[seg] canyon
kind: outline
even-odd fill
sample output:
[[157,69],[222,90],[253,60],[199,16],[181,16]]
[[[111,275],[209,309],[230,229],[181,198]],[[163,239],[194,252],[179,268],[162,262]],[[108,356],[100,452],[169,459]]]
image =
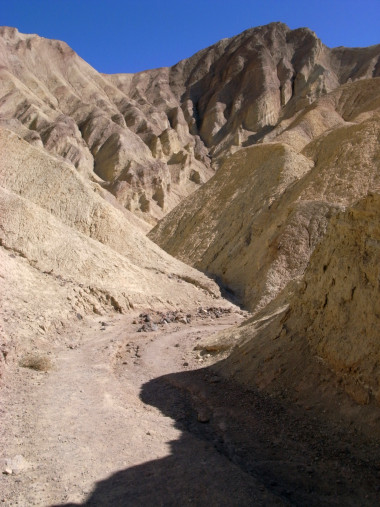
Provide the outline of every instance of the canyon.
[[129,74],[105,75],[96,71],[63,42],[25,34],[12,27],[0,27],[0,300],[0,392],[2,406],[0,499],[7,505],[171,505],[180,502],[219,505],[373,505],[379,501],[380,375],[380,271],[380,45],[364,48],[328,48],[307,28],[292,30],[282,23],[271,23],[223,40],[170,67]]

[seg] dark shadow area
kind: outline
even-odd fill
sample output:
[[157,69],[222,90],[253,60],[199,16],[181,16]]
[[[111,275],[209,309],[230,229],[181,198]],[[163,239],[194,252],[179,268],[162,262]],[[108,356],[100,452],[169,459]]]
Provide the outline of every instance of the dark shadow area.
[[268,125],[264,127],[261,130],[255,134],[250,135],[242,144],[243,147],[247,147],[255,144],[259,141],[269,133],[276,127],[274,126]]
[[215,274],[205,270],[204,274],[214,281],[219,287],[221,292],[222,297],[231,303],[239,307],[240,309],[245,310],[246,308],[242,301],[242,296],[239,292],[228,286],[224,283],[221,277]]
[[380,455],[379,450],[347,433],[293,407],[287,407],[281,401],[241,387],[216,376],[210,368],[162,376],[144,384],[140,399],[145,403],[159,408],[164,415],[171,417],[182,434],[179,440],[171,442],[172,455],[123,470],[100,482],[83,506],[177,506],[188,505],[210,506],[303,505],[307,506],[332,505],[352,506],[363,505],[378,505],[380,501],[379,483]]

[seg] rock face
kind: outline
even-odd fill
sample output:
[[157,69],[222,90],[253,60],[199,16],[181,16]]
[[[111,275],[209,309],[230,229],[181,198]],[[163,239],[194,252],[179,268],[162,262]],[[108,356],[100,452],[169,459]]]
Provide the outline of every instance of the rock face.
[[[214,352],[232,350],[232,354],[218,365],[218,371],[225,376],[308,407],[316,406],[337,418],[364,418],[371,433],[376,427],[376,412],[354,410],[351,401],[366,405],[379,403],[379,342],[377,334],[380,324],[379,301],[377,230],[380,182],[380,112],[379,45],[365,50],[327,49],[307,31],[288,32],[285,39],[280,39],[281,27],[276,27],[280,47],[289,49],[289,41],[293,40],[293,58],[273,59],[279,73],[275,76],[273,61],[262,59],[271,70],[272,82],[261,75],[263,101],[257,94],[250,110],[248,87],[241,95],[245,105],[239,113],[222,105],[215,106],[213,125],[221,118],[220,111],[234,111],[219,128],[206,137],[207,121],[202,123],[204,140],[212,155],[216,174],[192,196],[184,200],[149,233],[150,237],[167,251],[187,263],[216,276],[236,294],[254,314],[253,318],[240,327],[208,339],[198,347]],[[245,88],[242,74],[239,86]],[[238,129],[228,128],[234,121]]]
[[219,290],[215,283],[202,274],[171,257],[153,243],[141,232],[138,220],[132,213],[101,197],[98,185],[91,182],[69,164],[50,155],[42,148],[31,145],[12,132],[0,128],[1,159],[0,164],[0,263],[2,314],[1,336],[2,358],[9,356],[14,348],[30,348],[39,344],[44,337],[89,313],[125,312],[133,308],[153,306],[172,309],[195,306],[203,299],[210,305],[219,297]]
[[[289,395],[296,401],[310,405],[323,406],[339,417],[343,415],[351,417],[360,414],[365,418],[371,413],[348,411],[344,397],[335,395],[342,389],[359,405],[378,404],[380,400],[380,343],[377,335],[380,325],[379,290],[380,242],[379,218],[380,208],[380,186],[377,193],[370,193],[353,206],[335,215],[329,224],[326,234],[313,253],[305,273],[292,296],[281,297],[233,332],[225,332],[203,346],[211,350],[221,350],[235,346],[233,352],[219,367],[221,373],[233,376],[241,382],[256,386],[270,393]],[[367,431],[376,431],[373,420]],[[336,387],[333,393],[330,385],[335,383]]]
[[[35,35],[22,35],[16,29],[4,27],[0,29],[0,66],[1,78],[0,93],[1,97],[0,116],[2,125],[15,132],[31,144],[43,147],[51,154],[75,167],[78,172],[112,192],[123,206],[153,222],[211,176],[212,172],[207,154],[200,139],[190,135],[187,125],[173,101],[164,104],[159,108],[144,99],[135,99],[122,91],[133,76],[109,77],[101,75],[79,57],[63,42],[45,39]],[[120,80],[124,86],[116,88]]]
[[259,143],[254,146],[240,149],[225,160],[213,178],[194,195],[186,199],[162,220],[148,235],[171,254],[202,270],[216,275],[237,294],[252,311],[262,308],[284,289],[289,282],[302,276],[313,250],[324,234],[329,220],[337,211],[357,201],[380,184],[380,176],[378,139],[380,132],[379,112],[380,100],[380,79],[365,79],[344,85],[319,99],[286,122],[287,128],[278,126]]
[[294,310],[287,320],[289,327],[302,336],[307,336],[312,352],[323,359],[334,372],[341,378],[347,390],[358,402],[367,403],[374,398],[380,403],[380,342],[378,336],[380,325],[380,301],[379,297],[380,265],[380,230],[379,225],[380,203],[380,184],[376,193],[371,193],[352,207],[334,217],[325,237],[314,253],[304,278],[299,297],[293,304]]
[[317,98],[348,81],[379,76],[379,47],[363,49],[329,49],[308,29],[291,30],[284,24],[274,23],[268,26],[251,29],[231,39],[225,39],[170,68],[162,68],[134,74],[102,75],[86,63],[63,42],[45,39],[35,35],[23,35],[13,28],[0,28],[0,50],[1,94],[0,115],[2,124],[33,144],[41,146],[57,157],[62,157],[84,175],[113,193],[122,205],[152,223],[160,218],[212,176],[214,172],[236,148],[254,144],[275,127],[285,131],[288,122]]

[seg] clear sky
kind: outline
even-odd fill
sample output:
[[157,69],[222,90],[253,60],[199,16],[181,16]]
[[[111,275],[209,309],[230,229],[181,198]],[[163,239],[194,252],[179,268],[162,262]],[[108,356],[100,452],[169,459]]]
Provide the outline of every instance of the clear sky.
[[172,65],[223,38],[235,35],[246,29],[274,21],[282,21],[292,28],[307,26],[316,32],[319,38],[328,46],[366,46],[380,43],[380,0],[157,0],[0,0],[0,25],[13,26],[25,33],[36,33],[45,37],[64,40],[83,58],[100,72],[110,73],[123,72],[133,72],[156,67]]

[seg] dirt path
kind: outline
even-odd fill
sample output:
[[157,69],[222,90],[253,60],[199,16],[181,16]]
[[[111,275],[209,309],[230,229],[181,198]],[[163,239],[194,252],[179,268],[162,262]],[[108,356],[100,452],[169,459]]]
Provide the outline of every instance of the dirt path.
[[57,345],[54,351],[54,368],[48,373],[36,372],[23,368],[17,368],[8,389],[3,391],[1,447],[3,456],[11,458],[21,454],[27,462],[18,472],[0,475],[0,501],[6,506],[91,505],[287,505],[374,505],[379,499],[377,466],[380,462],[378,449],[363,447],[355,450],[351,439],[296,413],[289,412],[274,402],[226,383],[207,369],[207,362],[192,352],[198,338],[232,324],[242,316],[232,314],[219,319],[199,320],[187,325],[174,323],[150,333],[137,333],[131,316],[108,319],[103,325],[98,319],[88,320],[69,334],[64,344]]
[[[54,350],[55,366],[48,374],[19,367],[15,373],[14,382],[5,394],[4,405],[8,407],[4,414],[3,441],[3,456],[12,457],[22,454],[29,465],[17,473],[0,476],[0,500],[6,505],[46,505],[84,502],[94,488],[95,483],[127,469],[137,468],[146,463],[167,459],[171,454],[171,442],[181,441],[181,431],[177,429],[173,419],[140,399],[140,391],[145,383],[158,376],[184,369],[186,351],[192,348],[196,336],[231,324],[231,317],[206,325],[170,325],[165,333],[136,333],[130,317],[110,320],[102,327],[98,319],[86,322],[64,346],[59,346]],[[182,493],[182,500],[204,497],[205,502],[211,493],[223,503],[226,487],[212,486],[217,472],[222,474],[221,479],[236,488],[243,488],[242,500],[256,496],[267,497],[267,493],[260,494],[255,480],[247,476],[203,440],[189,434],[183,450],[183,475],[176,469],[173,505]],[[170,485],[166,481],[153,487],[136,476],[137,483],[131,486],[125,505],[142,505],[149,501],[156,505],[167,504]],[[191,456],[197,462],[189,477],[185,470]],[[96,502],[103,505],[116,505],[105,498]],[[213,470],[204,474],[206,462]],[[127,355],[128,360],[121,361],[122,354]]]

